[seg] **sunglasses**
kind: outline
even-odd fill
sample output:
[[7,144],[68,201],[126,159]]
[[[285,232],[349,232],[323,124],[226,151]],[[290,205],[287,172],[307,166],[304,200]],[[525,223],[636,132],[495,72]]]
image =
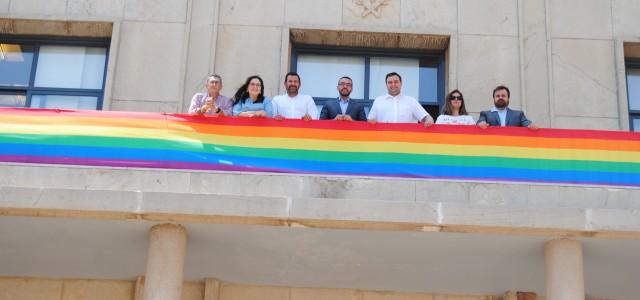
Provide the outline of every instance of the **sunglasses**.
[[449,100],[461,100],[462,102],[463,98],[462,96],[453,96],[449,97]]

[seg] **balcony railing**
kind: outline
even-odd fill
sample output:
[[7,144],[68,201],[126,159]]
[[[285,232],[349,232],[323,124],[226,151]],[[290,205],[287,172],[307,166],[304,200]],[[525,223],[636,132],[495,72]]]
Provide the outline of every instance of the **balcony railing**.
[[375,177],[416,178],[450,180],[620,186],[640,186],[640,134],[630,132],[548,129],[533,130],[512,127],[481,129],[475,126],[459,126],[435,125],[427,129],[417,124],[371,124],[362,122],[285,120],[195,116],[172,114],[129,112],[45,110],[2,108],[0,112],[0,162],[95,166],[282,173]]

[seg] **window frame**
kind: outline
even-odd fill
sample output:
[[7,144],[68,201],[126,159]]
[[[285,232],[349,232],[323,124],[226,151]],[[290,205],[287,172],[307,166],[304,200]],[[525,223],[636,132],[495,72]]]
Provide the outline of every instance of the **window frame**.
[[[630,69],[640,70],[640,58],[635,58],[631,59],[627,58],[625,62],[625,85],[627,93],[627,106],[629,114],[629,127],[630,131],[637,131],[634,127],[634,120],[640,120],[640,110],[631,110],[631,102],[629,98],[630,97],[629,92],[629,85],[628,78]],[[636,129],[640,132],[640,127]]]
[[[32,36],[22,36],[0,35],[0,43],[29,45],[34,47],[33,58],[28,85],[27,87],[0,86],[0,94],[15,93],[23,92],[26,96],[25,108],[31,108],[31,99],[33,95],[52,95],[97,97],[96,110],[103,110],[104,91],[106,85],[111,38],[70,37]],[[34,86],[40,51],[41,46],[77,46],[105,48],[105,63],[102,76],[102,85],[100,89],[65,88],[39,87]]]
[[[437,97],[436,102],[429,102],[418,100],[422,106],[438,106],[438,112],[444,103],[445,89],[445,50],[425,50],[403,49],[371,48],[347,47],[316,45],[302,44],[295,43],[291,49],[291,60],[290,71],[297,72],[298,57],[301,54],[336,56],[352,56],[363,57],[365,60],[364,95],[366,99],[351,99],[356,102],[361,103],[367,107],[371,106],[376,96],[369,95],[370,82],[370,57],[376,57],[405,58],[416,58],[420,60],[420,67],[424,63],[437,68]],[[313,97],[317,105],[323,105],[328,101],[336,99],[337,96],[332,98],[322,97]]]

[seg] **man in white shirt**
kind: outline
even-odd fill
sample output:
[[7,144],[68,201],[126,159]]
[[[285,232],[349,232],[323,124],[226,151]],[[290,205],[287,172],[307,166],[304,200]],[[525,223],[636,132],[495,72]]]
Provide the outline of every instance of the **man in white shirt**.
[[419,103],[415,98],[401,94],[402,78],[398,73],[393,72],[386,75],[386,86],[388,91],[387,95],[380,96],[375,99],[368,116],[369,123],[374,123],[378,122],[385,123],[423,123],[426,128],[434,124],[434,120]]
[[272,101],[274,119],[278,120],[282,120],[286,118],[291,119],[301,119],[307,121],[314,119],[317,119],[317,108],[312,97],[298,93],[301,83],[299,75],[293,71],[286,74],[284,84],[287,90],[287,94],[275,96]]

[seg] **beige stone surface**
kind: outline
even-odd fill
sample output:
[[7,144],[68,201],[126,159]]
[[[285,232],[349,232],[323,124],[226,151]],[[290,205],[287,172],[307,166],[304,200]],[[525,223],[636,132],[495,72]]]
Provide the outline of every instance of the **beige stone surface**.
[[305,194],[311,197],[351,199],[380,200],[415,201],[415,181],[404,181],[400,182],[396,181],[392,184],[388,184],[395,180],[391,179],[376,179],[354,178],[352,180],[346,181],[336,178],[330,178],[310,177]]
[[518,22],[517,1],[509,0],[459,0],[459,34],[504,35],[516,36],[518,33]]
[[625,42],[623,43],[623,47],[624,57],[627,58],[640,58],[640,42],[635,41],[633,42]]
[[537,208],[523,205],[519,206],[499,206],[477,205],[473,206],[449,203],[444,203],[442,206],[442,224],[470,225],[483,226],[513,227],[534,228],[561,228],[569,230],[584,230],[586,226],[585,212],[583,209],[571,208]]
[[127,0],[125,7],[124,16],[126,20],[157,22],[175,22],[182,23],[186,22],[187,4],[189,0]]
[[9,12],[9,8],[10,0],[0,0],[0,14],[4,14]]
[[219,12],[220,24],[246,25],[273,26],[280,26],[284,23],[285,0],[220,0],[220,8]]
[[[199,282],[184,282],[183,285],[180,300],[217,300],[219,299],[204,299],[204,284]],[[145,286],[143,277],[142,276],[138,287],[137,294],[133,293],[131,294],[135,294],[132,300],[144,300],[144,286]],[[131,283],[135,285],[134,281]]]
[[0,33],[16,35],[48,35],[66,37],[87,37],[106,38],[111,37],[113,29],[112,23],[108,22],[99,22],[93,21],[89,22],[79,21],[66,21],[44,20],[12,19],[0,19]]
[[605,230],[628,231],[632,228],[638,228],[640,225],[640,210],[628,210],[599,209],[591,211],[591,217],[589,220],[589,225],[592,230]]
[[292,43],[306,44],[310,44],[322,46],[332,46],[362,48],[408,49],[433,50],[446,50],[449,45],[449,36],[443,35],[388,32],[358,31],[340,31],[320,29],[308,29],[293,28],[284,30],[290,32],[290,39]]
[[630,127],[629,120],[629,110],[627,88],[627,84],[626,80],[621,80],[622,78],[626,78],[626,62],[624,41],[620,39],[616,39],[614,42],[614,48],[615,60],[614,67],[616,71],[617,85],[617,92],[619,115],[618,121],[621,130],[628,131]]
[[188,186],[189,191],[193,193],[202,193],[209,194],[213,193],[230,194],[254,195],[287,196],[297,197],[305,195],[305,186],[309,184],[301,177],[294,178],[288,177],[274,176],[228,174],[216,174],[204,173],[195,173],[191,174]]
[[325,0],[321,1],[309,0],[287,0],[285,3],[285,22],[292,25],[299,24],[326,25],[340,25],[342,21],[342,0]]
[[559,186],[530,186],[529,189],[528,203],[535,207],[571,207],[578,208],[583,207],[602,208],[606,206],[607,202],[607,195],[615,189],[608,190],[596,188],[563,187]]
[[469,200],[472,205],[487,205],[491,206],[516,205],[523,205],[528,202],[529,194],[529,185],[505,184],[481,184],[479,185],[471,185],[469,193]]
[[634,0],[614,0],[612,3],[612,12],[614,35],[617,37],[621,37],[636,36],[640,35],[640,19],[636,16],[640,15],[640,1]]
[[456,1],[444,0],[402,0],[401,27],[415,29],[425,33],[435,34],[439,33],[448,34],[456,32],[458,28],[458,13]]
[[15,1],[15,0],[10,2],[10,13],[17,15],[29,15],[52,16],[56,16],[61,17],[65,15],[66,11],[66,6],[67,0],[53,0],[49,1],[33,0],[23,0]]
[[524,96],[522,108],[525,110],[527,117],[535,122],[538,126],[545,127],[551,127],[551,109],[549,99],[549,80],[548,53],[546,39],[547,32],[544,1],[519,1],[519,5],[523,5],[522,9],[523,13],[523,32],[524,36],[523,43],[523,60],[522,64],[524,73]]
[[[39,208],[54,208],[63,202],[68,209],[95,211],[103,211],[107,206],[112,211],[119,211],[136,210],[137,198],[135,193],[123,191],[89,191],[61,189],[35,190],[27,188],[7,187],[0,187],[2,194],[0,198],[3,207],[24,208],[38,209]],[[88,197],[92,201],[87,201]]]
[[249,197],[245,196],[229,195],[192,195],[184,198],[184,194],[164,193],[155,193],[151,192],[144,195],[144,203],[141,208],[148,212],[182,213],[203,215],[238,216],[264,216],[284,218],[288,217],[288,211],[286,211],[287,201],[284,197],[254,196]]
[[134,191],[144,189],[156,192],[185,192],[189,190],[188,188],[190,176],[186,173],[161,170],[156,170],[153,172],[148,172],[144,170],[132,170],[120,169],[107,171],[92,168],[78,171],[81,171],[73,176],[86,176],[80,182],[85,185],[86,189],[124,190]]
[[121,19],[124,14],[124,10],[125,0],[69,0],[67,4],[67,14],[71,16],[76,16],[84,18],[94,18],[117,19]]
[[62,281],[60,280],[32,279],[34,278],[0,278],[0,298],[4,300],[21,300],[25,299],[34,300],[54,300],[61,299],[62,291]]
[[556,116],[554,123],[554,128],[571,129],[581,129],[604,130],[621,130],[619,120],[616,118],[606,118],[584,117],[578,117]]
[[290,300],[290,289],[285,287],[256,286],[246,285],[227,284],[223,284],[220,295],[220,300]]
[[345,289],[336,289],[302,288],[291,288],[290,300],[355,300],[357,293],[355,290]]
[[551,37],[574,38],[599,39],[612,39],[611,1],[595,0],[549,0],[550,6],[549,8],[551,21]]
[[142,100],[138,101],[134,100],[127,100],[113,99],[110,106],[109,110],[116,111],[124,111],[147,112],[154,112],[177,113],[181,113],[178,107],[179,103],[177,102],[162,102]]
[[545,269],[546,297],[550,300],[580,300],[585,299],[585,280],[582,243],[580,241],[567,239],[557,239],[549,241],[545,244]]
[[204,292],[202,300],[219,300],[220,293],[221,287],[221,282],[218,280],[214,278],[206,278],[204,284]]
[[129,300],[133,298],[134,290],[134,282],[130,281],[89,280],[64,280],[63,284],[64,284],[62,300]]
[[114,84],[113,98],[120,100],[138,100],[177,103],[181,97],[180,87],[183,81],[182,70],[183,60],[184,24],[129,22],[123,22],[121,28],[120,46]]
[[431,204],[424,203],[389,201],[351,200],[346,201],[342,199],[324,199],[310,198],[308,199],[297,199],[293,202],[291,210],[291,218],[298,219],[329,220],[335,220],[356,221],[365,220],[385,222],[400,222],[434,224],[438,223],[437,209]]
[[380,1],[377,3],[385,3],[387,4],[374,7],[370,9],[365,8],[369,1],[353,0],[343,0],[343,24],[361,27],[396,27],[401,25],[401,0],[396,0]]
[[422,293],[408,293],[386,292],[370,292],[368,291],[363,293],[363,297],[362,300],[435,300],[434,295]]
[[207,300],[209,299],[204,299],[204,284],[200,283],[190,282],[185,282],[183,285],[182,291],[181,300]]
[[618,103],[616,90],[617,84],[615,74],[613,45],[612,41],[592,40],[558,39],[553,39],[553,70],[555,115],[560,116],[572,116],[618,118]]
[[466,184],[456,182],[432,181],[415,181],[415,193],[416,201],[421,201],[428,202],[436,200],[439,202],[445,202],[468,203],[469,201],[470,186]]
[[215,52],[211,49],[215,48],[214,28],[218,26],[213,23],[218,21],[217,7],[220,1],[198,0],[194,0],[192,4],[190,21],[188,49],[186,65],[185,83],[180,112],[188,112],[190,101],[193,94],[203,89],[206,76],[211,73]]
[[493,105],[492,90],[498,85],[505,85],[509,87],[511,92],[510,107],[516,109],[520,109],[520,74],[518,64],[519,60],[518,39],[514,37],[486,36],[479,36],[461,35],[459,39],[458,60],[458,88],[464,93],[467,110],[471,112],[477,112],[490,109]]
[[612,188],[607,191],[606,199],[605,208],[614,209],[620,209],[624,210],[635,209],[640,209],[640,201],[635,200],[640,198],[640,190],[636,189],[631,190],[623,189],[614,189]]
[[187,242],[187,229],[181,225],[170,223],[165,223],[152,226],[149,232],[149,239],[146,265],[144,295],[144,300],[174,300],[179,298],[182,294],[183,286],[184,264]]
[[219,27],[217,47],[215,72],[223,75],[223,94],[231,96],[244,82],[248,76],[257,74],[262,77],[265,87],[265,94],[271,97],[275,95],[281,82],[279,78],[281,39],[282,31],[275,27],[240,26],[230,25],[224,25]]

